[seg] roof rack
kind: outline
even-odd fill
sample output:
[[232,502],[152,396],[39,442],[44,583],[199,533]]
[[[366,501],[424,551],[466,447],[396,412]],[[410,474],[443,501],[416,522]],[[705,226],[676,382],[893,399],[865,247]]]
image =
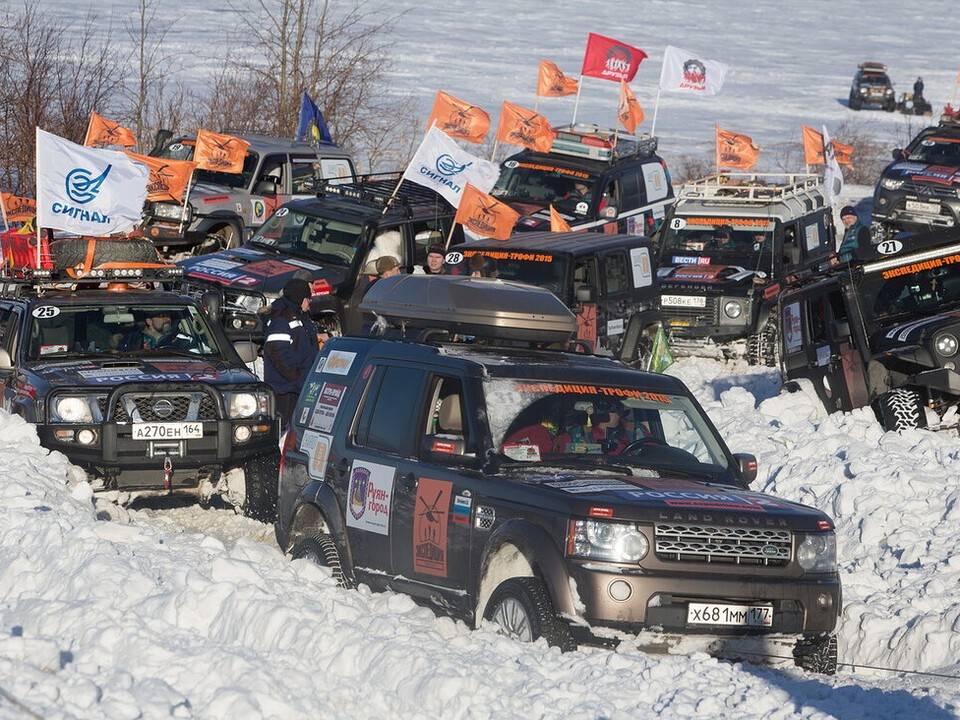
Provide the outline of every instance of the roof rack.
[[183,267],[171,266],[157,267],[134,267],[96,268],[79,277],[71,273],[71,269],[23,268],[23,277],[0,278],[0,294],[21,295],[25,290],[72,289],[82,286],[97,288],[105,284],[122,283],[166,282],[180,280],[184,275]]
[[822,181],[819,175],[809,173],[783,174],[719,173],[684,183],[678,195],[679,200],[701,200],[735,204],[768,204],[773,200],[782,200],[793,198],[811,197]]
[[321,180],[318,184],[317,197],[338,196],[381,207],[392,205],[411,209],[415,207],[434,208],[438,205],[452,208],[443,197],[430,189],[410,182],[400,184],[402,172],[392,172],[359,176],[352,182],[345,182],[334,180]]
[[550,152],[591,159],[611,162],[616,159],[621,159],[635,156],[644,157],[652,156],[656,153],[658,142],[657,138],[646,134],[638,136],[624,135],[615,129],[603,128],[595,124],[571,124],[554,128],[555,138]]
[[887,66],[882,63],[871,61],[866,61],[858,64],[858,68],[869,72],[887,72]]

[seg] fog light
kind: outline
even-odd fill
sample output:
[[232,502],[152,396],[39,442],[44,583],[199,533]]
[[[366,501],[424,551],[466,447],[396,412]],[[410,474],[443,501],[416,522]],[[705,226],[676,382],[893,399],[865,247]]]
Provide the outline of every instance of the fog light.
[[245,442],[250,439],[252,433],[250,427],[243,425],[235,427],[233,435],[236,442]]
[[65,429],[59,429],[55,431],[55,436],[58,441],[65,442],[73,442],[75,438],[75,434],[73,430]]
[[817,596],[817,600],[816,600],[818,608],[824,609],[828,609],[832,604],[832,599],[830,595],[821,593]]
[[77,434],[77,440],[80,444],[87,445],[91,445],[95,443],[97,439],[97,435],[95,431],[91,429],[81,429]]
[[623,602],[629,599],[632,594],[632,588],[630,584],[623,580],[616,580],[611,583],[608,589],[609,595],[616,601]]

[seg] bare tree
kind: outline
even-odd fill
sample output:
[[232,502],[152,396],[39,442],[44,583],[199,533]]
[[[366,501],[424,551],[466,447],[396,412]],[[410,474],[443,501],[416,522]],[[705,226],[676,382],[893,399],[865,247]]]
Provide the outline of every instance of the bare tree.
[[[141,152],[150,150],[150,138],[157,127],[168,122],[163,110],[173,110],[183,105],[165,103],[166,90],[168,86],[166,71],[173,63],[170,54],[163,51],[163,43],[171,27],[171,23],[161,24],[157,19],[157,10],[160,5],[159,0],[138,0],[137,14],[125,21],[126,32],[133,44],[132,58],[136,73],[132,79],[128,79],[129,85],[126,96],[133,104],[127,111]],[[182,87],[178,95],[182,98]]]

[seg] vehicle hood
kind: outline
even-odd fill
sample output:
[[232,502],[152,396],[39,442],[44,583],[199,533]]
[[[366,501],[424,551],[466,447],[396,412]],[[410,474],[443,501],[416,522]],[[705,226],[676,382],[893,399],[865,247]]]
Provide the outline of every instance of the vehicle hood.
[[641,521],[686,522],[733,524],[744,527],[783,528],[798,530],[823,530],[822,520],[834,526],[829,517],[814,508],[749,490],[668,477],[639,477],[621,474],[561,472],[539,475],[526,474],[518,482],[536,489],[536,495],[543,501],[548,496],[557,503],[567,504],[570,514],[588,517],[598,507],[612,510],[612,518]]
[[955,334],[960,332],[960,310],[958,310],[901,322],[885,326],[871,335],[871,348],[874,354],[880,354],[906,347],[924,346],[937,333],[948,328],[952,328]]
[[269,295],[278,296],[284,285],[299,271],[306,271],[312,280],[324,280],[335,288],[344,283],[348,268],[326,266],[318,262],[298,258],[286,253],[262,250],[252,245],[246,245],[239,248],[188,258],[178,262],[186,277],[213,282],[226,286],[244,288]]
[[885,179],[911,179],[916,181],[953,187],[960,185],[960,167],[940,164],[930,164],[919,162],[904,161],[894,163],[886,168],[883,174]]
[[[695,262],[666,266],[658,268],[658,279],[663,286],[689,286],[704,285],[715,287],[719,290],[752,283],[754,278],[765,279],[766,273],[753,271],[737,265],[709,264],[710,258],[699,258],[700,261],[706,260],[708,264],[702,264]],[[672,260],[677,262],[678,256],[674,256]],[[689,258],[696,261],[697,257]]]
[[231,366],[225,362],[213,363],[201,358],[171,357],[165,359],[155,358],[129,358],[104,361],[100,359],[43,360],[29,365],[29,371],[36,377],[53,386],[71,386],[110,387],[127,382],[203,382],[215,384],[230,384],[256,382],[256,378],[251,372],[241,367]]

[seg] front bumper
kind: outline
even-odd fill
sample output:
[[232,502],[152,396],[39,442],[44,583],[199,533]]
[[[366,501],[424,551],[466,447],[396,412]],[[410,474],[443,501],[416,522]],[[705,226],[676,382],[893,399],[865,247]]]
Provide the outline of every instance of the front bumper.
[[935,188],[921,195],[911,191],[881,189],[875,193],[873,209],[873,220],[892,223],[908,228],[933,228],[954,227],[960,225],[960,200],[955,189],[950,188],[947,195],[947,189]]

